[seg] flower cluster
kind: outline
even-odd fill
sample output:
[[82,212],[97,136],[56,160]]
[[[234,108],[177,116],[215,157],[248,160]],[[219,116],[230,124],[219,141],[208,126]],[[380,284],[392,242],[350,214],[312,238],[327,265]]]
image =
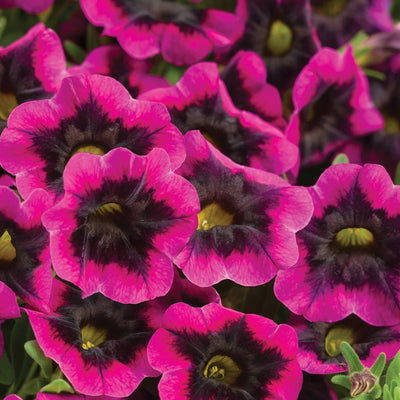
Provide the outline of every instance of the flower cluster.
[[[347,397],[334,382],[349,386],[352,397],[377,398],[382,394],[378,381],[383,369],[383,358],[390,360],[400,352],[400,29],[400,1],[380,0],[96,0],[0,0],[0,395],[8,400],[207,400],[338,400]],[[327,376],[350,371],[350,378],[336,375],[331,383]]]

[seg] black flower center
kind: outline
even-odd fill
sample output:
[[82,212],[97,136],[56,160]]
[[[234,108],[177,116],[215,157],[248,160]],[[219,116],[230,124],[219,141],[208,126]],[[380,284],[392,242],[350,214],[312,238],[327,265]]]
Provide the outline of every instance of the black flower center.
[[365,228],[359,227],[349,227],[340,230],[335,236],[335,240],[340,246],[344,248],[355,247],[367,247],[371,246],[374,242],[374,237],[373,233],[369,230]]
[[325,338],[325,350],[327,354],[331,357],[338,357],[341,353],[341,344],[344,340],[351,345],[355,343],[356,339],[352,328],[348,326],[337,325],[339,326],[333,326],[328,332]]
[[106,341],[107,335],[107,330],[103,328],[97,328],[92,325],[88,324],[81,328],[81,333],[82,347],[84,350],[88,350],[92,348],[100,345]]
[[208,362],[203,372],[205,377],[209,379],[213,379],[221,382],[228,386],[235,384],[242,372],[237,364],[231,357],[224,355],[218,355],[213,356]]
[[6,228],[0,238],[0,260],[4,262],[8,263],[12,261],[16,258],[16,250],[12,243],[12,239],[11,236],[7,230]]
[[231,225],[234,219],[234,215],[225,210],[217,203],[213,202],[202,209],[198,214],[198,230],[208,230],[218,225],[227,226]]
[[274,56],[282,56],[289,52],[292,45],[293,37],[293,33],[290,27],[286,24],[280,20],[275,20],[271,25],[268,37],[266,42],[265,49],[268,54],[272,54]]

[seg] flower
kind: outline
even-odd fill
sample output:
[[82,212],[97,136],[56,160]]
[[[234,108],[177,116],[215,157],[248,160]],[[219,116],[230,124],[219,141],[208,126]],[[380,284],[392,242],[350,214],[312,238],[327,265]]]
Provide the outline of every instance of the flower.
[[48,233],[41,223],[41,215],[52,205],[51,200],[45,191],[39,189],[35,191],[22,203],[13,190],[4,186],[0,186],[0,280],[6,284],[20,297],[31,306],[35,308],[46,307],[50,294],[52,283],[52,275]]
[[218,304],[210,304],[200,308],[194,308],[182,303],[176,303],[165,312],[163,327],[154,333],[148,345],[149,363],[163,374],[158,387],[161,400],[171,399],[192,400],[207,399],[242,400],[252,398],[262,400],[267,399],[284,398],[288,400],[296,400],[302,384],[302,374],[296,359],[297,347],[297,339],[293,329],[287,325],[277,325],[273,321],[258,315],[244,314],[224,307]]
[[235,43],[228,55],[231,56],[240,50],[250,50],[256,52],[264,61],[268,74],[268,82],[277,87],[282,94],[293,85],[297,75],[319,48],[319,43],[315,35],[311,22],[311,12],[309,0],[248,0],[249,15],[247,19],[243,35]]
[[172,285],[174,272],[172,260],[183,247],[197,226],[198,198],[194,186],[172,171],[167,153],[162,149],[153,149],[147,156],[139,156],[124,148],[116,148],[103,156],[86,153],[79,153],[72,157],[65,168],[64,175],[65,197],[42,216],[43,224],[50,233],[50,243],[53,265],[58,276],[80,287],[87,296],[98,291],[114,300],[124,303],[137,303],[166,294]]
[[43,12],[47,10],[54,2],[54,0],[37,0],[33,1],[29,0],[0,0],[0,8],[7,9],[12,8],[16,8],[18,7],[29,13],[38,14]]
[[334,151],[354,137],[359,137],[375,132],[383,127],[383,119],[378,110],[374,107],[369,94],[368,82],[365,75],[357,65],[350,47],[347,47],[343,54],[328,48],[321,49],[300,72],[293,87],[293,102],[295,109],[291,117],[285,132],[287,137],[300,145],[301,166],[316,164],[326,160]]
[[393,325],[400,322],[399,289],[400,248],[397,243],[400,232],[400,187],[394,185],[389,175],[382,166],[373,164],[361,166],[353,164],[337,164],[329,167],[323,172],[315,185],[309,188],[314,204],[314,214],[306,227],[297,233],[300,256],[298,262],[290,269],[278,271],[274,286],[276,297],[296,314],[300,314],[311,321],[335,322],[343,319],[352,313],[371,325]]
[[318,37],[323,45],[336,48],[342,45],[353,37],[358,31],[362,30],[370,34],[381,31],[388,31],[392,30],[393,24],[390,14],[391,0],[353,0],[349,1],[337,0],[310,0],[313,12],[312,17],[313,24],[316,28]]
[[190,130],[197,129],[217,148],[236,163],[261,169],[278,174],[288,171],[298,160],[298,148],[285,137],[280,130],[263,120],[255,114],[242,110],[237,109],[233,104],[223,82],[220,78],[217,63],[201,62],[188,68],[182,77],[174,87],[154,89],[141,94],[138,99],[162,102],[166,105],[171,115],[171,120],[184,135]]
[[299,340],[299,345],[298,360],[302,370],[312,374],[326,374],[339,373],[348,370],[348,366],[341,352],[340,344],[343,340],[350,344],[359,357],[363,365],[370,368],[374,363],[381,352],[385,353],[388,360],[394,357],[396,353],[400,350],[400,324],[389,326],[373,326],[363,321],[353,314],[352,314],[342,320],[330,323],[324,322],[310,322],[300,316],[292,315],[287,322],[291,326],[295,329]]
[[203,59],[212,51],[222,49],[232,44],[241,34],[247,14],[244,0],[238,0],[235,13],[214,9],[197,9],[194,0],[189,4],[178,3],[171,1],[145,0],[135,0],[131,1],[123,0],[103,0],[95,2],[88,0],[81,0],[81,7],[90,22],[95,25],[104,27],[104,34],[116,37],[122,48],[132,57],[138,59],[145,59],[160,53],[165,60],[176,65],[188,65],[193,64]]
[[13,113],[8,122],[8,127],[0,137],[0,164],[8,171],[16,175],[16,182],[19,192],[25,197],[35,188],[40,187],[50,192],[57,201],[64,194],[63,181],[63,172],[68,161],[75,153],[84,152],[103,154],[116,147],[124,147],[140,155],[146,154],[154,147],[164,148],[169,154],[173,168],[179,167],[185,156],[185,151],[182,136],[175,126],[170,123],[170,117],[164,105],[134,100],[122,85],[113,78],[99,75],[78,75],[65,78],[60,89],[52,99],[21,104]]
[[199,194],[201,210],[198,214],[198,226],[188,243],[174,261],[191,281],[201,286],[212,285],[224,279],[230,279],[240,284],[253,286],[265,283],[274,277],[278,268],[286,268],[297,262],[298,252],[294,233],[301,229],[307,224],[312,213],[312,202],[305,188],[291,186],[283,179],[273,174],[236,164],[223,155],[203,138],[199,131],[192,131],[184,135],[188,152],[186,160],[178,172],[193,184]]
[[25,35],[6,47],[0,49],[0,64],[1,68],[0,85],[0,118],[1,122],[0,126],[1,130],[6,126],[5,122],[13,109],[23,102],[40,99],[49,98],[59,89],[62,80],[66,75],[66,62],[61,42],[56,33],[50,29],[46,29],[44,23],[38,23],[28,31]]
[[68,69],[69,74],[87,73],[85,74],[98,74],[110,76],[119,81],[127,88],[131,96],[135,98],[141,93],[154,88],[169,86],[168,80],[159,76],[149,73],[152,63],[148,60],[140,60],[134,59],[127,55],[118,45],[105,45],[96,48],[89,53],[81,65],[73,66]]
[[30,310],[26,310],[37,341],[46,356],[54,360],[76,390],[83,394],[93,396],[104,395],[116,397],[124,397],[130,395],[145,377],[159,375],[148,364],[146,353],[146,347],[153,331],[148,325],[143,314],[146,309],[146,302],[139,305],[125,304],[115,302],[98,293],[82,299],[80,292],[57,280],[54,285],[51,300],[51,312],[47,314]]

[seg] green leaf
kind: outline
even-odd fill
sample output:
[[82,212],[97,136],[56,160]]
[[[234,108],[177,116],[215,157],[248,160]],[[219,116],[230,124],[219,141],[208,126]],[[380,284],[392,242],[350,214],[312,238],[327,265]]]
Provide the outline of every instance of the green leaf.
[[73,388],[72,387],[68,382],[63,379],[56,379],[40,389],[41,392],[52,393],[60,394],[61,393],[68,393],[72,394],[75,393]]
[[334,375],[331,379],[332,383],[342,386],[348,389],[349,391],[351,388],[351,384],[350,379],[348,375]]
[[393,391],[393,399],[396,400],[400,400],[400,387],[395,387]]
[[374,363],[371,367],[370,370],[372,374],[379,378],[381,375],[385,366],[386,360],[386,354],[382,352],[381,352],[378,357]]
[[355,371],[361,372],[364,368],[358,356],[349,343],[348,343],[344,341],[341,344],[341,349],[342,353],[348,364],[350,373],[357,372]]
[[5,351],[3,354],[1,358],[0,359],[0,384],[9,385],[13,383],[15,377],[14,375],[14,371],[12,367],[9,359]]
[[340,153],[333,159],[332,164],[333,165],[338,164],[349,163],[349,160],[346,154],[342,153]]
[[386,79],[386,75],[383,73],[379,71],[368,68],[363,68],[363,71],[367,77],[369,77],[374,78],[378,80],[383,81]]
[[48,358],[44,355],[43,351],[38,344],[36,340],[32,340],[27,342],[26,342],[24,347],[26,351],[31,358],[38,363],[42,370],[44,375],[46,378],[50,379],[52,372],[52,360]]
[[398,352],[395,357],[394,357],[390,363],[386,373],[386,382],[389,386],[390,392],[393,393],[395,386],[399,387],[400,385],[400,352]]
[[400,162],[399,162],[396,167],[396,170],[394,184],[396,185],[400,185]]
[[389,389],[389,387],[386,383],[383,388],[383,400],[393,400],[392,396],[391,395]]
[[81,64],[84,60],[86,56],[86,52],[79,46],[77,45],[73,42],[66,39],[63,43],[65,50],[77,64]]

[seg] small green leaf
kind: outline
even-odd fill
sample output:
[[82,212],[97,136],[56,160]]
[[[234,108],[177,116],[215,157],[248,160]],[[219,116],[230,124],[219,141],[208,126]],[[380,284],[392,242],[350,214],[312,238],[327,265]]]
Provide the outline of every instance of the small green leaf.
[[386,383],[383,388],[383,400],[393,400],[392,396],[391,395],[389,389],[389,387]]
[[349,163],[349,160],[346,154],[342,153],[340,153],[333,159],[332,164],[333,165],[338,164]]
[[368,68],[363,68],[363,71],[367,77],[375,78],[376,79],[382,81],[384,81],[386,78],[385,74],[379,71]]
[[400,387],[395,387],[393,391],[393,399],[396,400],[400,400]]
[[37,363],[38,363],[42,370],[45,377],[49,379],[50,379],[52,372],[52,360],[48,358],[44,355],[43,351],[38,344],[36,340],[32,340],[27,342],[26,342],[24,347],[29,356],[33,358],[33,360]]
[[47,385],[41,388],[40,390],[41,392],[50,393],[54,393],[58,394],[63,393],[68,393],[72,394],[74,393],[74,389],[72,387],[68,382],[63,379],[56,379],[51,382]]
[[356,372],[357,371],[361,372],[364,368],[358,356],[349,343],[348,343],[344,341],[341,344],[341,349],[342,353],[348,364],[350,373]]
[[382,373],[385,366],[386,360],[386,354],[382,352],[381,352],[378,357],[377,359],[371,367],[370,369],[371,373],[375,375],[378,379],[380,377]]
[[63,43],[65,50],[77,64],[81,64],[84,60],[86,56],[86,52],[79,46],[77,45],[73,42],[66,39]]
[[393,394],[394,388],[400,386],[400,352],[398,352],[395,357],[394,357],[390,363],[386,373],[386,383],[389,384],[389,388],[391,393]]
[[2,16],[0,18],[0,38],[1,38],[4,32],[7,25],[7,21],[6,17]]
[[2,384],[7,385],[7,386],[12,384],[14,380],[14,371],[12,367],[9,359],[5,351],[3,354],[1,358],[0,359],[0,384]]
[[394,181],[395,185],[400,185],[400,162],[399,162],[396,167],[395,179]]
[[332,383],[342,386],[348,389],[349,391],[351,388],[351,384],[350,379],[348,375],[334,375],[331,379]]

